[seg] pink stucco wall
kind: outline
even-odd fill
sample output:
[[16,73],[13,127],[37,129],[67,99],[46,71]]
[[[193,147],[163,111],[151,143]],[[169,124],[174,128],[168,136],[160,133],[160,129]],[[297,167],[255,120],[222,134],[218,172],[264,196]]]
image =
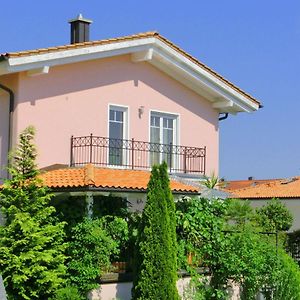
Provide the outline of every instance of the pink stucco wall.
[[[38,162],[41,168],[55,163],[68,164],[70,155],[70,139],[71,135],[77,136],[93,134],[103,136],[108,136],[108,105],[112,104],[128,106],[129,116],[129,129],[128,138],[139,140],[149,141],[149,119],[150,109],[179,115],[179,144],[187,146],[207,147],[207,175],[213,171],[218,172],[218,113],[209,102],[179,83],[147,63],[133,63],[128,55],[115,58],[110,58],[50,68],[49,74],[32,77],[27,76],[26,72],[19,74],[19,82],[17,102],[14,117],[14,126],[17,133],[29,125],[34,125],[37,130],[36,142],[39,154]],[[138,110],[139,106],[144,106],[144,113],[139,119]],[[13,138],[16,142],[16,133]]]

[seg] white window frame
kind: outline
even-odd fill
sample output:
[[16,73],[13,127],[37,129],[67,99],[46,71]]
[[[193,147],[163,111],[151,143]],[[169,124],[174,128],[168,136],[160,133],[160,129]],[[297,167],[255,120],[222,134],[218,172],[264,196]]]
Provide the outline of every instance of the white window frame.
[[[107,121],[107,137],[110,138],[109,134],[110,124],[110,110],[115,110],[123,112],[123,135],[122,139],[124,140],[128,140],[129,138],[129,106],[127,106],[116,104],[109,103],[108,105],[108,109],[107,116],[108,116]],[[123,152],[122,159],[125,160],[121,163],[126,165],[129,160],[129,151],[127,151],[127,156],[126,154],[126,150],[123,150]],[[126,168],[126,166],[112,165],[109,164],[109,149],[107,152],[107,166],[111,167],[112,168]]]
[[[148,140],[150,144],[151,142],[151,116],[157,116],[161,118],[159,122],[163,122],[161,117],[169,117],[174,119],[173,128],[174,131],[173,136],[173,145],[180,145],[179,136],[180,138],[180,129],[179,131],[180,125],[179,127],[180,121],[180,114],[171,112],[162,111],[151,109],[149,111],[149,133],[148,131],[149,136]],[[178,157],[174,158],[173,156],[173,160],[172,165],[175,169],[178,165]],[[162,140],[163,128],[162,124],[160,124],[160,140]],[[149,154],[149,166],[150,164],[150,156]],[[161,162],[161,158],[160,156],[160,160]]]

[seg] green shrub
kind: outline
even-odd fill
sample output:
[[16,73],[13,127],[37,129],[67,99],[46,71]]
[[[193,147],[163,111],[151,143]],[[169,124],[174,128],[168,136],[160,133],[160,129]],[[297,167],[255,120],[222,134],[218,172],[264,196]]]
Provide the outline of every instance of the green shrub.
[[68,286],[58,290],[55,294],[55,296],[50,300],[82,300],[86,299],[86,297],[82,297],[79,292],[77,288],[73,286]]
[[46,299],[54,293],[63,283],[66,272],[65,261],[66,258],[64,253],[67,245],[64,242],[64,223],[58,221],[54,216],[55,208],[50,205],[51,195],[46,188],[42,186],[42,182],[37,179],[38,171],[35,164],[36,152],[33,144],[34,132],[33,128],[29,127],[20,134],[20,143],[14,155],[9,171],[11,175],[11,179],[6,181],[0,193],[0,203],[1,209],[6,218],[6,222],[4,227],[0,227],[0,272],[3,276],[4,282],[9,299],[31,299]]
[[293,217],[291,213],[285,205],[278,199],[274,198],[262,207],[256,210],[258,222],[266,231],[287,231],[292,225],[293,221]]
[[[261,227],[254,222],[257,218],[248,203],[241,202],[237,200],[212,200],[197,198],[183,198],[176,203],[177,227],[177,231],[179,243],[179,255],[181,266],[186,268],[194,277],[194,282],[198,283],[193,285],[194,298],[215,299],[227,299],[229,295],[227,291],[229,279],[242,286],[242,299],[253,299],[259,290],[264,286],[269,287],[274,285],[277,269],[277,261],[275,239],[275,235],[268,236],[261,233]],[[211,274],[211,280],[205,285],[200,283],[195,268],[200,265],[208,267]],[[193,266],[187,266],[187,256],[188,252],[192,252],[194,256]]]
[[250,201],[246,200],[240,201],[242,200],[233,199],[229,199],[228,202],[228,206],[226,210],[226,220],[230,223],[228,224],[240,225],[244,225],[248,223],[256,221],[255,220],[255,212],[251,206],[251,205]]
[[234,282],[239,284],[242,288],[242,295],[241,299],[254,299],[255,296],[263,286],[271,286],[275,277],[275,273],[277,269],[277,261],[275,241],[275,236],[269,237],[269,238],[259,233],[250,225],[243,228],[238,232],[232,233],[228,237],[227,247],[221,254],[223,257],[222,261],[223,263],[220,272],[224,277],[231,278]]
[[176,273],[177,267],[176,252],[175,217],[174,205],[170,190],[166,164],[164,163],[159,167],[155,165],[152,169],[150,180],[148,184],[147,201],[143,212],[136,245],[136,254],[134,278],[132,293],[133,299],[146,300],[153,300],[162,299],[175,300],[179,299],[178,293],[176,287],[177,274]]
[[278,253],[278,265],[277,274],[274,286],[274,294],[272,299],[270,296],[270,299],[279,300],[284,300],[291,299],[300,300],[300,270],[298,264],[286,253],[282,249]]
[[[102,272],[110,267],[110,259],[113,255],[117,255],[120,251],[119,249],[122,239],[120,236],[126,236],[128,231],[126,222],[122,219],[116,217],[112,217],[109,223],[107,219],[96,219],[94,220],[86,219],[73,228],[72,233],[73,234],[68,251],[70,258],[68,265],[69,278],[71,283],[76,286],[81,294],[84,295],[90,290],[97,286],[97,279],[101,276]],[[118,227],[113,227],[115,223]]]
[[93,216],[98,218],[109,215],[112,216],[123,217],[127,217],[128,213],[127,198],[117,197],[111,194],[107,196],[94,196],[93,211]]
[[109,215],[108,215],[99,219],[101,226],[106,232],[109,237],[113,239],[116,244],[117,249],[110,257],[110,261],[118,261],[122,260],[122,256],[126,250],[127,243],[129,238],[129,232],[128,225],[127,221],[122,218]]
[[71,235],[71,231],[73,227],[77,225],[78,223],[82,222],[87,214],[86,205],[86,201],[85,197],[79,196],[72,196],[64,198],[57,196],[51,200],[51,204],[55,207],[56,211],[55,215],[57,216],[59,220],[66,223],[65,229],[67,240],[69,240]]
[[181,254],[180,266],[183,268],[187,268],[187,256],[189,252],[193,252],[195,260],[201,261],[203,263],[215,262],[217,253],[217,247],[221,247],[225,239],[223,231],[225,224],[224,216],[225,216],[227,206],[226,202],[217,200],[210,200],[202,198],[193,198],[185,197],[176,202],[176,207],[177,229],[178,243],[180,244]]

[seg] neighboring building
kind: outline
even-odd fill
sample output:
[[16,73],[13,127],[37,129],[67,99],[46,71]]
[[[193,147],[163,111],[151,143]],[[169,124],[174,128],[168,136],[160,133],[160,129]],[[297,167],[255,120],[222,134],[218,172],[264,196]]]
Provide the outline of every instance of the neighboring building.
[[291,212],[294,218],[293,226],[291,227],[290,231],[300,230],[300,177],[293,177],[295,178],[285,179],[257,180],[239,181],[231,181],[227,182],[224,188],[232,197],[240,199],[247,199],[251,202],[251,206],[255,208],[261,207],[267,204],[267,202],[273,198],[277,198],[281,200]]
[[280,179],[258,179],[260,180],[255,179],[252,177],[248,177],[248,179],[246,180],[240,180],[226,181],[222,179],[219,185],[220,185],[221,188],[229,192],[232,191],[246,188],[259,185],[264,183],[268,183],[273,182],[277,180],[282,180]]

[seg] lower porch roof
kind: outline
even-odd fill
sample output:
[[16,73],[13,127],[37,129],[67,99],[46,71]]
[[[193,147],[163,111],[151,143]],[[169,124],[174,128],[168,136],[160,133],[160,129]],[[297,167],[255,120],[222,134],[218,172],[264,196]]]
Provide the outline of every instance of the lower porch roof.
[[[151,173],[148,171],[123,169],[105,168],[98,168],[91,164],[88,164],[83,167],[66,167],[42,172],[39,176],[42,180],[44,185],[55,191],[84,190],[112,191],[131,192],[146,192]],[[170,179],[170,185],[172,193],[179,194],[199,194],[199,188],[173,179]]]

